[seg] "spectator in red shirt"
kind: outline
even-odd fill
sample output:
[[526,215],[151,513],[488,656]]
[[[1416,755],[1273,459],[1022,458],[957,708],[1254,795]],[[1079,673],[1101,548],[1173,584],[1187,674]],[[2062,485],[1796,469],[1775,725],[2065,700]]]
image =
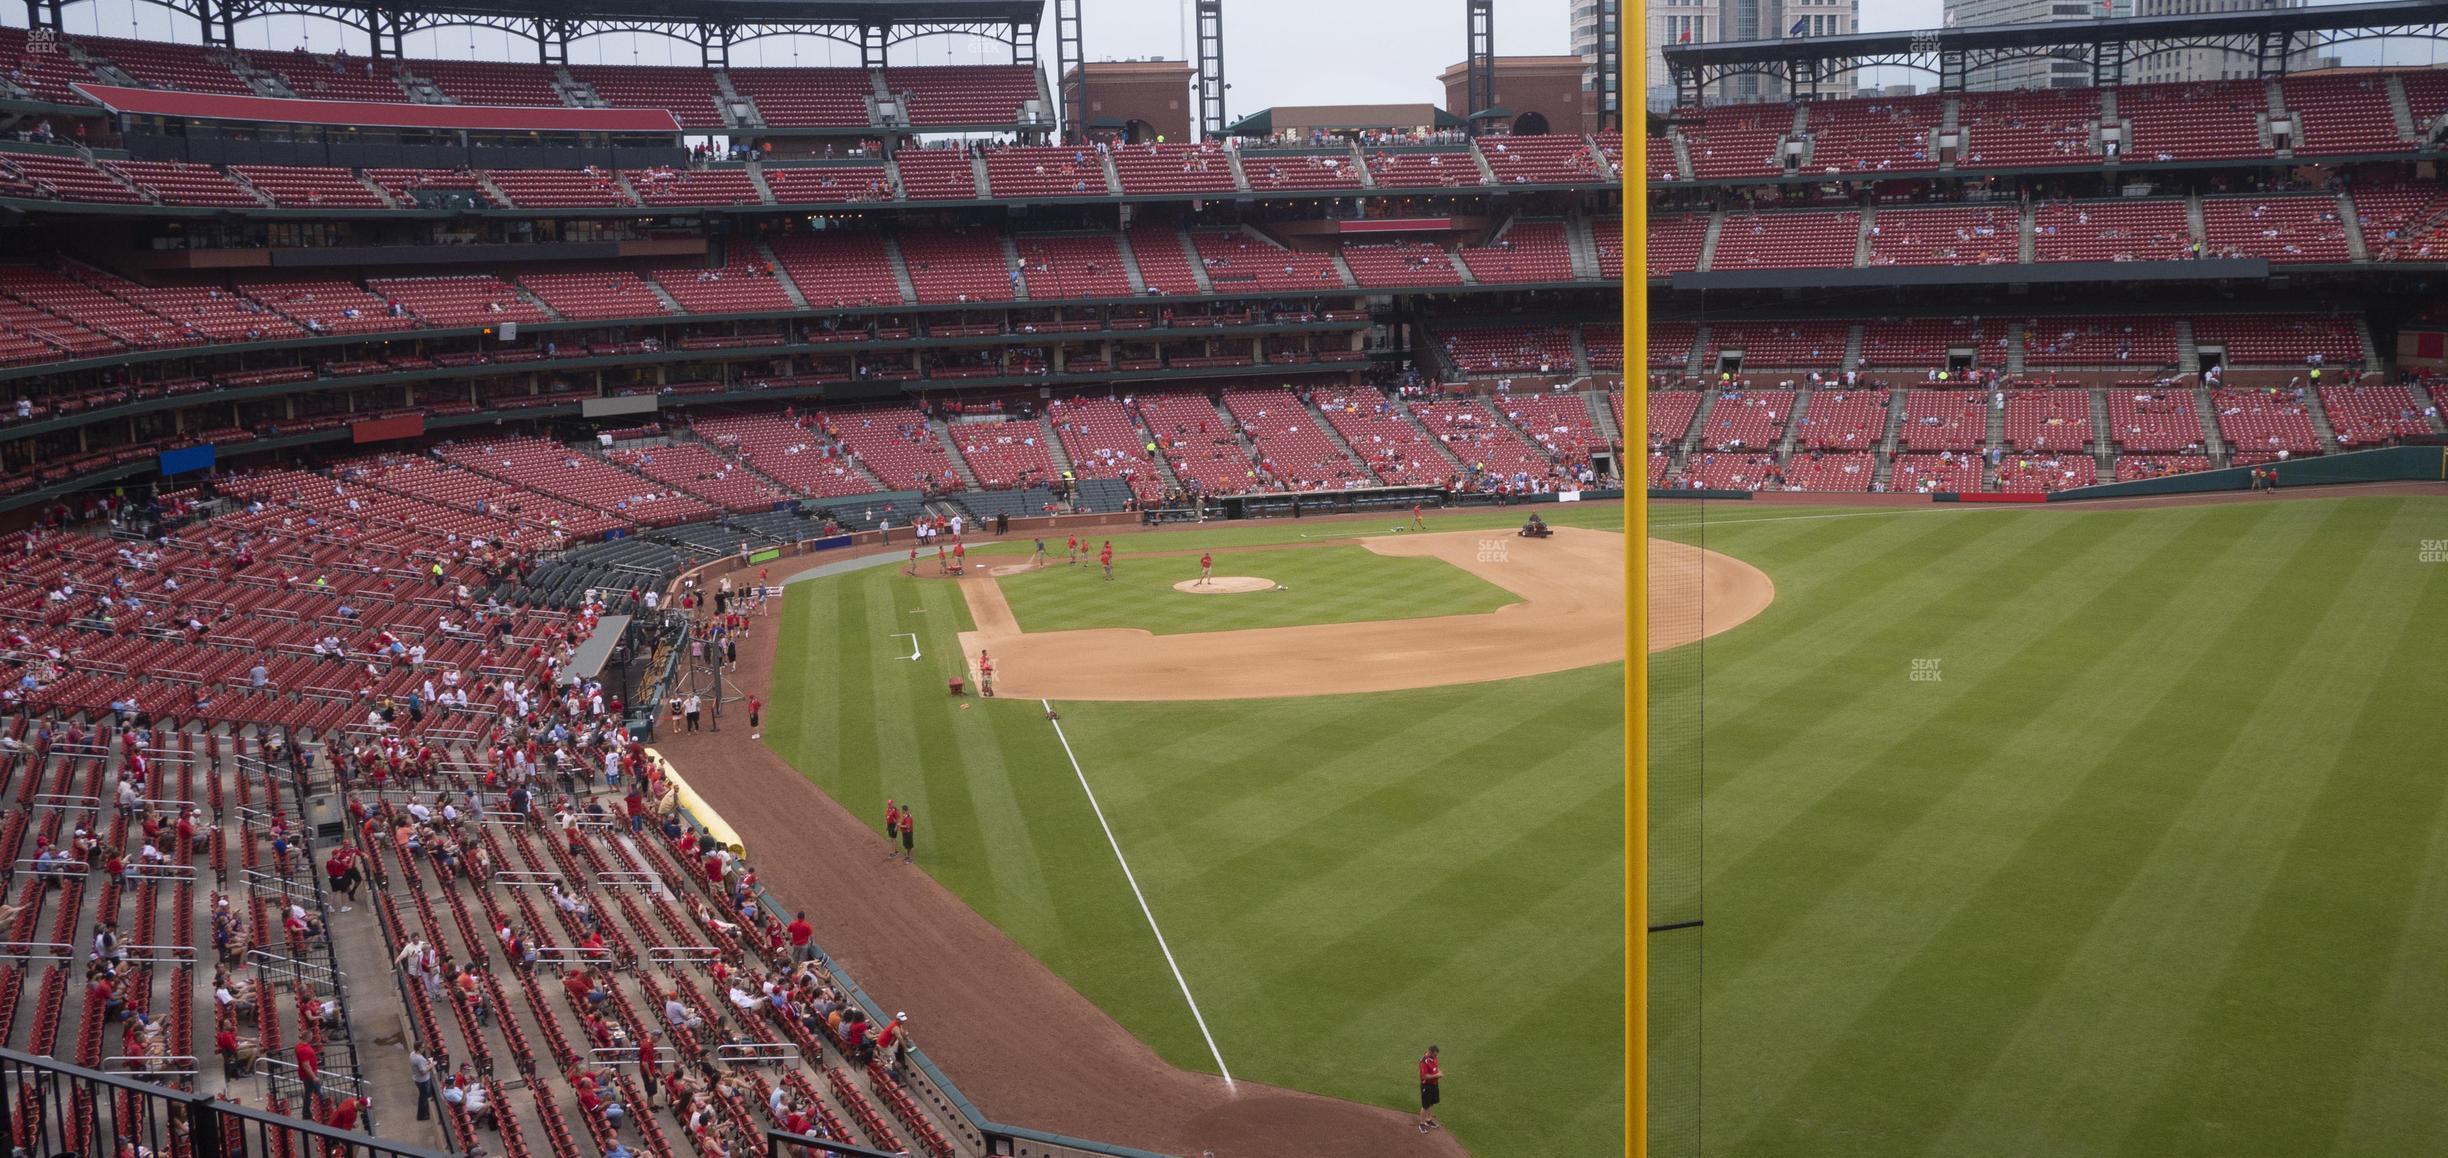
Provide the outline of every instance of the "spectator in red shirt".
[[812,958],[812,927],[807,920],[806,913],[801,910],[786,928],[792,950],[794,961],[804,962]]
[[360,1111],[370,1109],[371,1099],[365,1097],[353,1096],[341,1100],[331,1111],[326,1124],[335,1129],[345,1131],[355,1129]]
[[1442,1075],[1438,1046],[1431,1045],[1421,1059],[1418,1066],[1421,1107],[1418,1129],[1423,1133],[1438,1128],[1440,1124],[1433,1114],[1433,1109],[1441,1100],[1440,1086]]
[[241,1072],[238,1062],[238,1038],[234,1028],[224,1027],[215,1034],[215,1050],[223,1059],[225,1080],[232,1081],[238,1080]]
[[310,1041],[300,1041],[295,1048],[294,1054],[299,1079],[305,1090],[310,1104],[313,1099],[321,1097],[320,1075],[317,1067],[318,1051]]

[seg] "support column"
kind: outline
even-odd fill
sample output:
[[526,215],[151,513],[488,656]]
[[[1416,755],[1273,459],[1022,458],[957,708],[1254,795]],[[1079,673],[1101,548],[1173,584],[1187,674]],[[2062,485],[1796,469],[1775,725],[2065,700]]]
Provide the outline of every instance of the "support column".
[[[1066,143],[1080,143],[1086,139],[1087,79],[1080,9],[1082,0],[1054,0],[1055,17],[1056,91],[1062,138]],[[1070,75],[1074,69],[1077,73],[1076,80]]]
[[1477,115],[1496,107],[1493,41],[1493,0],[1467,0],[1466,107],[1461,114],[1469,120],[1469,130],[1474,136],[1481,130]]
[[1197,93],[1199,118],[1198,131],[1201,141],[1212,141],[1222,137],[1225,126],[1225,95],[1226,91],[1221,24],[1221,0],[1197,0],[1196,16],[1198,45]]
[[1624,102],[1626,98],[1622,78],[1620,30],[1620,0],[1601,0],[1596,83],[1598,106],[1598,128],[1621,131],[1624,123]]

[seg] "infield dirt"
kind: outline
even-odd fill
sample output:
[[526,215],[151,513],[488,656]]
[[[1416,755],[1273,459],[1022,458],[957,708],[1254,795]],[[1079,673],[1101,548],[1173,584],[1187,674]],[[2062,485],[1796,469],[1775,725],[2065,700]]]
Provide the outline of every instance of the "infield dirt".
[[[960,581],[977,630],[960,633],[965,656],[989,649],[996,657],[998,694],[1011,697],[1095,701],[1209,700],[1390,691],[1524,677],[1624,660],[1626,595],[1620,534],[1567,527],[1540,541],[1496,532],[1454,532],[1359,539],[1361,546],[1382,556],[1438,558],[1522,598],[1492,613],[1167,635],[1137,629],[1109,628],[1034,633],[1023,630],[991,573]],[[1705,616],[1693,622],[1654,622],[1649,650],[1662,650],[1729,629],[1761,612],[1774,597],[1774,585],[1765,574],[1735,559],[1674,542],[1652,539],[1651,586],[1662,593],[1703,589]],[[1118,559],[1117,566],[1148,565],[1144,557]]]

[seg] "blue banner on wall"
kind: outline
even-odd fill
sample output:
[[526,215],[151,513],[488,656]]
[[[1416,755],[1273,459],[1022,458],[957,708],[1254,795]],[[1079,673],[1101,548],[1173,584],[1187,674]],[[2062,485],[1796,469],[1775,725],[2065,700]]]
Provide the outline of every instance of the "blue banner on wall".
[[212,469],[216,462],[216,448],[211,443],[162,453],[159,457],[159,469],[162,475],[169,476]]

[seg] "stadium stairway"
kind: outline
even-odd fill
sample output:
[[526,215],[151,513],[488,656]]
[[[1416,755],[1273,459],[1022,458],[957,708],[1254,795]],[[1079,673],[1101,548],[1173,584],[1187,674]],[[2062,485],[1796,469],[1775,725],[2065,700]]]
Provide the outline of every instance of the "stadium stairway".
[[2385,78],[2385,88],[2394,124],[2401,139],[2408,142],[2418,142],[2420,138],[2419,129],[2412,116],[2411,105],[2399,76],[2390,75]]
[[1223,154],[1233,179],[1236,192],[1248,194],[1251,190],[1247,175],[1242,165],[1238,149],[1226,149]]
[[568,320],[542,299],[524,286],[511,281],[510,285],[518,299],[542,312],[549,320]]
[[1701,432],[1706,431],[1718,395],[1715,390],[1700,391],[1700,397],[1691,422],[1672,442],[1669,448],[1680,458],[1685,458],[1698,448]]
[[952,434],[948,425],[943,419],[936,417],[927,420],[934,436],[943,448],[947,458],[967,490],[975,492],[982,489],[971,468],[958,448],[958,443]]
[[745,170],[760,202],[770,204],[775,203],[776,199],[763,174],[762,163],[752,162],[745,166]]
[[2358,317],[2353,321],[2367,367],[2377,368],[2385,365],[2366,319]]
[[2018,377],[2024,374],[2026,369],[2026,342],[2028,338],[2028,326],[2019,322],[2012,322],[2007,325],[2006,348],[2006,373],[2011,377]]
[[[1178,230],[1173,231],[1197,286],[1201,294],[1214,294],[1214,287],[1189,231]],[[1344,274],[1348,278],[1348,269]]]
[[513,203],[511,199],[486,173],[480,171],[475,174],[476,183],[483,193],[496,205],[507,206]]
[[1621,174],[1617,166],[1609,161],[1604,150],[1593,135],[1583,133],[1579,139],[1596,168],[1598,179],[1608,183],[1620,183]]
[[1724,219],[1723,210],[1711,210],[1695,270],[1704,272],[1713,270],[1713,262]]
[[1313,400],[1302,399],[1302,408],[1305,416],[1329,441],[1354,462],[1365,463],[1365,459],[1355,451],[1343,434],[1317,408]]
[[1339,249],[1329,253],[1331,262],[1346,288],[1357,288],[1358,280],[1345,260],[1342,253]]
[[2438,393],[2428,390],[2423,384],[2410,381],[2407,385],[2418,409],[2428,408],[2431,412],[2427,418],[2430,428],[2435,432],[2448,432],[2448,416],[2439,412],[2442,400]]
[[757,254],[772,271],[778,284],[784,291],[786,296],[796,308],[805,309],[809,306],[806,298],[765,240],[760,239],[755,242]]
[[904,303],[914,303],[920,300],[909,272],[908,266],[895,237],[888,235],[883,239],[884,251]]
[[676,314],[684,314],[690,312],[658,282],[650,277],[639,279],[665,308]]
[[1613,446],[1619,450],[1629,451],[1630,447],[1621,430],[1615,423],[1609,393],[1602,391],[1587,391],[1580,394],[1590,412],[1593,427]]
[[2173,324],[2178,355],[2178,369],[2180,373],[2198,376],[2201,370],[2200,358],[2189,319],[2178,318]]
[[1449,263],[1455,269],[1463,284],[1468,285],[1474,285],[1478,284],[1476,277],[1455,251],[1449,248],[1441,250]]
[[[2018,214],[2018,242],[2017,259],[2019,263],[2028,265],[2035,263],[2036,229],[2035,221],[2037,206],[2027,199]],[[1950,108],[1954,102],[1948,102]]]
[[973,154],[970,159],[974,185],[974,196],[982,200],[991,198],[991,187],[987,169],[983,156]]
[[1394,412],[1406,423],[1420,433],[1421,437],[1449,463],[1452,471],[1458,473],[1464,469],[1461,459],[1445,442],[1435,437],[1406,401],[1395,397],[1392,401]]
[[1470,143],[1469,152],[1480,174],[1482,185],[1495,186],[1501,184],[1485,155],[1478,146],[1478,142],[1475,137]]
[[[1012,235],[1008,232],[998,232],[998,239],[1006,271],[1018,272],[1012,286],[1014,300],[1022,302],[1030,300],[1025,263],[1021,259]],[[1105,160],[1110,166],[1110,157]]]
[[1127,228],[1114,234],[1123,272],[1134,294],[1143,295],[1147,293],[1147,284],[1138,263],[1136,255]]
[[2091,413],[2094,446],[2104,460],[2112,461],[2115,439],[2115,431],[2104,395],[2098,388],[2086,391]]
[[1678,176],[1688,178],[1693,171],[1687,139],[1678,131],[1669,135]]
[[1785,419],[1782,434],[1777,444],[1775,453],[1780,461],[1790,459],[1797,447],[1804,422],[1815,391],[1808,385],[1795,390],[1792,403]]
[[2203,445],[2214,462],[2224,464],[2229,461],[2228,449],[2220,437],[2214,405],[2205,391],[2194,389],[2190,391],[2203,434]]
[[2368,262],[2370,258],[2361,227],[2359,217],[2347,192],[2341,190],[2336,195],[2338,214],[2349,256],[2354,262]]
[[1041,410],[1037,419],[1041,432],[1041,444],[1046,450],[1050,461],[1060,477],[1073,477],[1075,468],[1049,415]]
[[1868,267],[1878,209],[1876,205],[1865,205],[1860,213],[1857,228],[1856,248],[1851,268],[1864,268]]
[[2197,194],[2188,193],[2184,198],[2188,221],[2189,239],[2194,245],[2206,247],[2208,234],[2201,199]]
[[1696,378],[1703,373],[1704,360],[1710,347],[1711,327],[1705,324],[1695,325],[1695,336],[1692,349],[1687,352],[1682,371],[1686,377]]
[[[1594,223],[1585,215],[1576,213],[1567,218],[1565,225],[1567,252],[1574,278],[1595,280],[1600,277],[1601,265],[1594,237]],[[1581,362],[1586,373],[1586,358]]]
[[1583,330],[1579,325],[1570,328],[1568,335],[1569,347],[1572,352],[1576,376],[1585,380],[1593,376]]
[[1839,370],[1861,367],[1865,327],[1858,324],[1847,327],[1846,349]]
[[2340,449],[2334,428],[2327,417],[2325,406],[2317,389],[2306,389],[2303,400],[2307,416],[2320,442],[2324,453],[2335,453]]

